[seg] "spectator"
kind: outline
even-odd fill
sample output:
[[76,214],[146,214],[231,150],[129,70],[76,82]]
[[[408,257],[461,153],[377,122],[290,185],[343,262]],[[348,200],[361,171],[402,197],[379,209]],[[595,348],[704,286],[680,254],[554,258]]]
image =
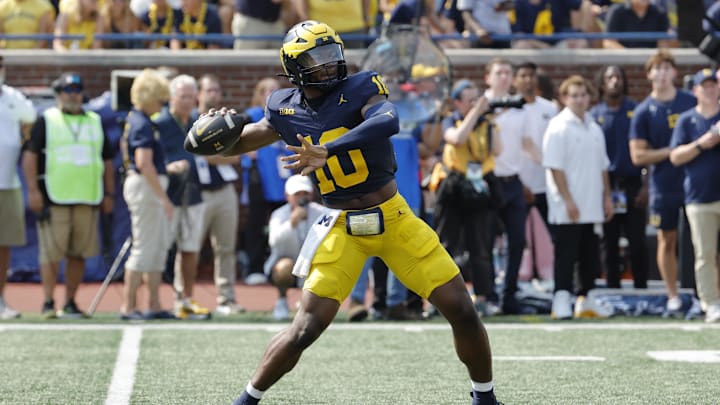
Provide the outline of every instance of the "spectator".
[[12,308],[4,301],[3,294],[10,262],[10,246],[25,246],[25,217],[22,191],[17,169],[17,165],[20,155],[22,144],[23,133],[35,121],[36,113],[32,103],[19,91],[12,87],[5,84],[5,69],[2,56],[0,56],[0,126],[3,134],[0,140],[0,193],[0,223],[4,225],[0,231],[0,319],[10,319],[19,317],[20,313]]
[[461,12],[466,30],[477,38],[473,41],[473,47],[508,48],[510,44],[507,40],[501,41],[493,40],[492,35],[494,34],[507,35],[511,33],[511,27],[507,12],[514,9],[514,2],[510,0],[457,0],[457,9]]
[[[429,33],[433,35],[458,35],[454,22],[444,17],[436,5],[436,0],[400,0],[393,9],[387,22],[389,24],[407,24],[425,26],[429,26]],[[442,48],[465,48],[468,46],[464,42],[456,39],[444,39],[437,42]]]
[[289,288],[297,285],[297,279],[292,274],[292,270],[299,255],[303,242],[309,231],[313,220],[323,213],[323,207],[319,204],[312,201],[314,197],[314,188],[308,177],[297,175],[290,176],[284,185],[287,203],[273,211],[269,223],[269,244],[271,248],[271,254],[264,266],[265,272],[278,290],[279,295],[273,310],[273,318],[277,320],[287,320],[290,316],[286,293]]
[[[129,0],[106,0],[100,11],[104,25],[103,32],[118,34],[130,34],[139,32],[141,27],[141,22],[133,13],[129,6]],[[141,47],[141,43],[128,39],[123,40],[105,41],[104,47],[112,49],[132,49]]]
[[[0,34],[52,34],[55,18],[55,12],[51,4],[46,0],[2,0],[0,3]],[[0,43],[0,48],[12,49],[48,48],[48,40],[2,40]]]
[[[491,214],[491,230],[488,250],[492,251],[494,236],[498,234],[496,216],[503,222],[508,242],[508,255],[502,301],[502,311],[507,314],[516,314],[522,311],[515,295],[518,289],[517,280],[526,240],[525,223],[526,225],[527,207],[523,191],[523,184],[519,176],[527,158],[523,152],[522,139],[528,135],[527,112],[523,109],[502,109],[495,112],[496,131],[493,135],[499,137],[502,143],[502,151],[495,159],[495,167],[494,172],[500,184],[498,194],[502,196],[502,201],[498,201]],[[486,68],[486,82],[489,86],[485,93],[485,97],[490,100],[507,96],[511,87],[513,78],[513,68],[510,62],[500,57],[489,62]]]
[[58,276],[59,262],[66,258],[65,271],[66,297],[60,316],[71,318],[85,317],[75,304],[75,296],[85,269],[85,259],[98,254],[98,205],[105,214],[112,212],[115,184],[113,165],[113,149],[102,127],[100,118],[96,113],[83,110],[83,79],[76,73],[64,73],[51,84],[56,96],[57,106],[47,109],[34,124],[23,159],[23,169],[28,189],[28,207],[36,214],[38,221],[39,257],[44,294],[42,313],[45,318],[55,318],[54,291]]
[[[140,19],[146,33],[170,35],[176,31],[176,26],[177,22],[182,21],[183,16],[181,11],[172,7],[167,0],[153,0],[147,10],[140,15]],[[152,49],[161,48],[169,48],[169,40],[157,40],[152,42],[147,46]]]
[[[60,11],[55,22],[53,49],[60,51],[82,49],[97,49],[102,48],[102,41],[94,39],[94,35],[104,33],[105,22],[103,17],[98,8],[97,0],[61,0],[59,7]],[[84,39],[76,39],[68,40],[56,38],[64,35],[84,35]]]
[[[629,0],[628,2],[615,4],[608,11],[606,18],[606,32],[611,33],[634,32],[665,33],[669,32],[670,28],[669,21],[667,15],[660,12],[655,5],[650,4],[650,0]],[[652,48],[655,44],[651,41],[603,39],[603,47],[615,49],[626,48]],[[658,40],[656,44],[658,48],[664,48],[674,46],[669,40]]]
[[720,125],[720,108],[718,104],[720,97],[720,90],[714,71],[710,69],[703,69],[694,76],[693,92],[699,101],[696,107],[680,115],[672,135],[670,159],[674,165],[682,165],[685,172],[684,190],[687,215],[689,219],[695,253],[695,272],[697,289],[702,309],[706,312],[705,322],[720,322],[720,277],[717,259],[718,247],[718,234],[720,230],[720,149]]
[[257,39],[236,39],[234,43],[234,49],[275,49],[279,47],[281,43],[280,39],[285,32],[285,25],[282,18],[282,12],[286,12],[290,9],[289,5],[291,0],[236,0],[235,13],[232,23],[232,32],[234,36],[253,35],[275,35],[279,37],[276,40],[266,39],[261,40]]
[[[234,4],[235,0],[209,0],[209,3],[213,5],[216,9],[221,22],[222,32],[224,34],[232,34],[232,22],[235,11]],[[232,48],[232,42],[229,42],[230,48]]]
[[[244,245],[248,258],[248,266],[246,270],[245,283],[251,285],[263,284],[268,281],[264,271],[264,264],[269,256],[268,235],[266,227],[272,212],[286,203],[284,188],[285,181],[290,175],[290,171],[280,168],[278,162],[280,157],[287,154],[282,141],[278,141],[242,156],[243,180],[243,189],[241,197],[241,205],[247,206],[247,223],[244,230]],[[261,120],[264,116],[265,105],[268,95],[281,87],[279,83],[275,78],[264,78],[257,83],[253,93],[252,106],[245,111],[254,122]]]
[[[366,35],[370,24],[370,20],[375,16],[370,16],[366,7],[367,1],[355,0],[293,0],[298,21],[313,20],[323,22],[334,28],[339,34],[347,37],[352,36],[361,36]],[[365,48],[365,43],[364,38],[353,39],[349,38],[343,42],[346,49],[355,48]]]
[[678,295],[678,264],[677,255],[678,225],[684,198],[682,169],[674,167],[669,160],[671,136],[679,115],[695,106],[696,99],[688,92],[674,88],[674,81],[677,75],[675,60],[667,50],[660,50],[648,59],[645,65],[646,76],[651,82],[652,90],[649,96],[635,108],[631,121],[630,134],[630,154],[633,164],[637,166],[649,166],[650,171],[649,200],[649,223],[657,228],[657,266],[668,293],[667,314],[679,314],[682,303]]
[[494,176],[495,158],[503,151],[500,137],[491,135],[493,123],[485,115],[489,110],[487,97],[479,95],[479,90],[470,80],[462,79],[455,83],[451,92],[453,108],[452,115],[446,118],[443,123],[445,143],[442,162],[437,168],[431,181],[432,188],[437,188],[437,198],[434,221],[437,232],[444,247],[453,255],[467,251],[469,256],[466,272],[473,286],[475,308],[480,316],[496,314],[497,303],[487,302],[494,299],[493,283],[494,275],[488,242],[490,227],[488,221],[491,189],[488,184]]
[[589,85],[581,76],[571,76],[560,85],[560,95],[566,107],[550,121],[543,144],[543,164],[547,169],[549,221],[553,226],[555,269],[554,273],[555,289],[552,305],[552,317],[556,319],[570,319],[573,315],[571,297],[573,289],[573,274],[577,261],[580,284],[579,296],[575,306],[575,317],[608,317],[610,313],[595,302],[584,298],[594,287],[594,281],[599,272],[599,242],[594,230],[594,224],[610,219],[613,214],[607,172],[609,165],[601,128],[594,122],[588,111],[591,98]]
[[634,166],[630,157],[629,142],[630,123],[636,103],[627,96],[627,78],[624,70],[618,64],[602,67],[597,79],[601,101],[590,112],[603,130],[607,154],[610,161],[609,172],[609,180],[614,212],[613,218],[604,224],[603,236],[604,240],[606,279],[608,288],[620,288],[621,271],[624,266],[620,262],[619,241],[622,230],[628,241],[634,288],[647,288],[648,268],[645,228],[647,216],[647,181],[643,178],[640,167]]
[[[172,314],[163,310],[160,303],[159,290],[166,261],[170,241],[169,234],[169,223],[173,216],[174,208],[165,191],[168,185],[167,170],[163,151],[158,139],[159,135],[150,117],[160,111],[169,98],[168,80],[158,72],[150,69],[146,69],[135,78],[130,91],[133,108],[128,115],[121,145],[127,175],[123,187],[123,196],[127,204],[130,215],[133,241],[129,256],[125,265],[123,300],[120,317],[125,320],[154,319],[174,318]],[[147,285],[149,300],[148,310],[143,315],[137,308],[137,291],[143,280]]]
[[528,204],[537,208],[543,219],[547,225],[547,207],[546,184],[542,162],[542,149],[544,134],[550,119],[557,114],[557,106],[551,101],[536,94],[538,89],[538,79],[537,66],[531,62],[526,62],[516,67],[514,82],[514,88],[526,99],[523,108],[526,112],[527,126],[527,136],[522,138],[522,148],[526,156],[524,163],[520,171],[520,177],[524,187],[525,197]]
[[[238,223],[238,197],[233,183],[239,178],[233,164],[239,164],[239,157],[225,157],[218,155],[206,157],[195,156],[195,160],[202,192],[202,199],[205,205],[201,229],[201,242],[209,234],[214,255],[214,279],[218,292],[216,314],[223,315],[244,312],[244,308],[237,304],[235,295],[236,273],[236,259],[235,252]],[[214,75],[206,74],[199,79],[198,106],[199,112],[206,113],[212,108],[220,108],[222,102],[223,92],[218,78]]]
[[[551,11],[551,0],[515,0],[514,22],[511,20],[511,27],[513,34],[553,35],[554,29],[551,20],[552,16]],[[550,47],[550,43],[536,39],[517,39],[512,42],[512,48],[523,49],[542,49]]]
[[[176,31],[180,34],[201,36],[205,34],[222,34],[222,25],[216,8],[205,0],[182,0],[182,20],[176,22]],[[174,39],[170,41],[171,49],[175,50],[184,49],[217,49],[221,48],[221,41],[203,41],[195,39],[182,40]]]
[[174,206],[173,215],[170,227],[170,238],[176,243],[178,254],[175,258],[174,275],[174,286],[178,297],[175,316],[181,319],[208,319],[209,311],[193,299],[193,291],[197,273],[198,254],[202,243],[202,223],[205,207],[202,198],[197,169],[193,155],[184,150],[183,144],[186,136],[196,118],[193,114],[196,105],[198,89],[196,79],[187,75],[179,75],[170,81],[169,86],[170,98],[168,107],[162,109],[159,115],[153,119],[160,134],[160,142],[166,162],[183,168],[183,170],[169,170],[169,182],[167,193]]

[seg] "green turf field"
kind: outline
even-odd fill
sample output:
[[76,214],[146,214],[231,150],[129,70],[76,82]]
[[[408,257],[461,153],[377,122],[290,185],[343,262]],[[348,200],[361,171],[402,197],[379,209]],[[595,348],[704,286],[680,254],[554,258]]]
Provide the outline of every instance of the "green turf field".
[[[25,321],[0,324],[0,404],[229,404],[246,384],[269,338],[286,324],[234,322],[161,322],[130,324],[89,321],[42,323]],[[649,322],[622,320],[576,323],[532,322],[516,319],[514,323],[489,322],[488,328],[493,347],[496,393],[507,404],[720,404],[720,325],[706,325],[700,321]],[[299,365],[265,395],[262,404],[470,404],[469,383],[463,366],[455,359],[449,328],[441,321],[409,323],[335,323],[304,355]],[[684,352],[681,361],[658,361],[647,353],[657,351],[702,351],[692,363]]]

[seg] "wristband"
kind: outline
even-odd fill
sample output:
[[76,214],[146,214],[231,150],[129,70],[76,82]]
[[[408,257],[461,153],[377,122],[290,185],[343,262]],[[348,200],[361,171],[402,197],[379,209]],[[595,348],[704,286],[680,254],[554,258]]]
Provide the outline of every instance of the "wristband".
[[111,192],[106,192],[105,191],[104,196],[112,198],[115,198],[115,194]]
[[705,151],[705,149],[701,146],[699,142],[696,141],[694,144],[696,149],[701,153]]

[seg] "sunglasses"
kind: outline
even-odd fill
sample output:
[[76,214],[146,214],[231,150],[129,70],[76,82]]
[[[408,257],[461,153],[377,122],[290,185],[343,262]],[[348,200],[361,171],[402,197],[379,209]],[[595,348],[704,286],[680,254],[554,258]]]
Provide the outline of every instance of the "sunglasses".
[[61,91],[65,93],[76,94],[82,93],[83,91],[83,87],[81,86],[74,85],[70,85],[62,88]]

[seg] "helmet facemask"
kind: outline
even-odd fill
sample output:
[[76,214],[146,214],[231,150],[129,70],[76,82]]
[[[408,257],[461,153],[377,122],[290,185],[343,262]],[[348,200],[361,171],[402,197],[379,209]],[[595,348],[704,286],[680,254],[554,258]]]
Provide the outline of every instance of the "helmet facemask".
[[347,69],[341,45],[336,43],[333,43],[319,46],[304,52],[297,57],[299,85],[302,86],[311,87],[326,91],[334,87],[347,76]]

